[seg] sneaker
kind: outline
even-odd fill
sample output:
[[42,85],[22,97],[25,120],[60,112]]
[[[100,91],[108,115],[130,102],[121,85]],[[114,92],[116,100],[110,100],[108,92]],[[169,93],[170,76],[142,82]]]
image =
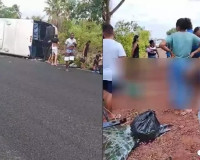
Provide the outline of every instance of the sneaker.
[[67,72],[69,72],[69,69],[64,70]]

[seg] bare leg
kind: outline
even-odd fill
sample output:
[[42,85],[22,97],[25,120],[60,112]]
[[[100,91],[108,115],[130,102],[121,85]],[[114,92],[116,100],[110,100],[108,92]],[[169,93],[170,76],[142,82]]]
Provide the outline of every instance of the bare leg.
[[51,62],[52,55],[50,55],[48,59],[48,63],[52,63]]
[[58,66],[57,65],[57,54],[55,54],[54,61],[54,65]]
[[54,65],[54,54],[52,54],[51,63],[51,65]]
[[112,94],[104,90],[103,91],[103,98],[105,102],[105,105],[107,106],[105,106],[108,111],[112,112]]
[[69,65],[68,61],[66,61],[66,71],[70,71],[68,69]]

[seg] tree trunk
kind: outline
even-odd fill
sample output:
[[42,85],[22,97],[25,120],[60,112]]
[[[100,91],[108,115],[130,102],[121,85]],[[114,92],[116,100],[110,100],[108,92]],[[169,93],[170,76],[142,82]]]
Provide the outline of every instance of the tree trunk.
[[121,0],[119,4],[111,11],[110,10],[110,0],[104,0],[104,5],[103,18],[105,22],[105,23],[110,24],[111,20],[111,17],[119,8],[125,1],[126,0]]

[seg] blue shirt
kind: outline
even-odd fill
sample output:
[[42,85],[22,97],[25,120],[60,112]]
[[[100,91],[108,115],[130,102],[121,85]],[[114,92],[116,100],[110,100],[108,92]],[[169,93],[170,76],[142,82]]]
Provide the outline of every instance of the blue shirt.
[[192,51],[193,46],[199,46],[200,44],[200,38],[195,35],[188,32],[177,32],[167,37],[166,42],[167,42],[167,46],[169,46],[172,50],[175,55],[176,58],[189,58],[190,55]]
[[192,31],[194,30],[190,29],[188,30],[187,31],[187,32],[192,33],[194,32]]

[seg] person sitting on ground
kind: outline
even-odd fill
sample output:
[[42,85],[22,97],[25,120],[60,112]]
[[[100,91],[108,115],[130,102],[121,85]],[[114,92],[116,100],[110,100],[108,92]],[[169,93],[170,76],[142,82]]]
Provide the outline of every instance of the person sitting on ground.
[[[166,40],[163,40],[160,44],[160,48],[168,52],[170,52],[172,58],[189,58],[195,56],[193,55],[199,52],[194,51],[196,52],[191,53],[192,51],[192,47],[200,44],[200,38],[199,38],[195,35],[185,31],[188,29],[191,29],[192,24],[190,19],[188,18],[181,18],[177,20],[176,25],[176,30],[178,31],[168,36]],[[166,46],[168,46],[172,49],[170,49]]]
[[57,67],[57,60],[58,50],[58,46],[59,40],[57,35],[56,34],[52,40],[52,54],[53,56],[52,65],[56,65]]
[[132,46],[133,44],[132,49],[132,58],[139,58],[139,47],[138,42],[139,36],[137,35],[135,35],[133,41]]
[[[117,77],[117,73],[115,72],[117,67],[116,64],[116,60],[119,58],[127,57],[124,49],[122,45],[116,41],[114,39],[114,31],[113,27],[109,24],[104,24],[103,27],[103,38],[104,36],[103,43],[103,101],[104,99],[106,109],[111,113],[112,111],[112,94],[113,90],[112,85],[113,77],[115,78]],[[108,115],[112,117],[110,118],[114,118],[111,114]]]
[[93,70],[96,72],[100,71],[99,70],[99,65],[98,67],[99,61],[99,57],[100,59],[99,55],[96,55],[96,56],[93,63]]
[[99,59],[98,68],[101,75],[103,73],[103,69],[102,71],[103,67],[103,58],[100,50],[99,53]]
[[149,41],[150,44],[148,48],[147,47],[148,58],[156,58],[156,53],[158,56],[159,59],[159,55],[154,41],[152,40]]

